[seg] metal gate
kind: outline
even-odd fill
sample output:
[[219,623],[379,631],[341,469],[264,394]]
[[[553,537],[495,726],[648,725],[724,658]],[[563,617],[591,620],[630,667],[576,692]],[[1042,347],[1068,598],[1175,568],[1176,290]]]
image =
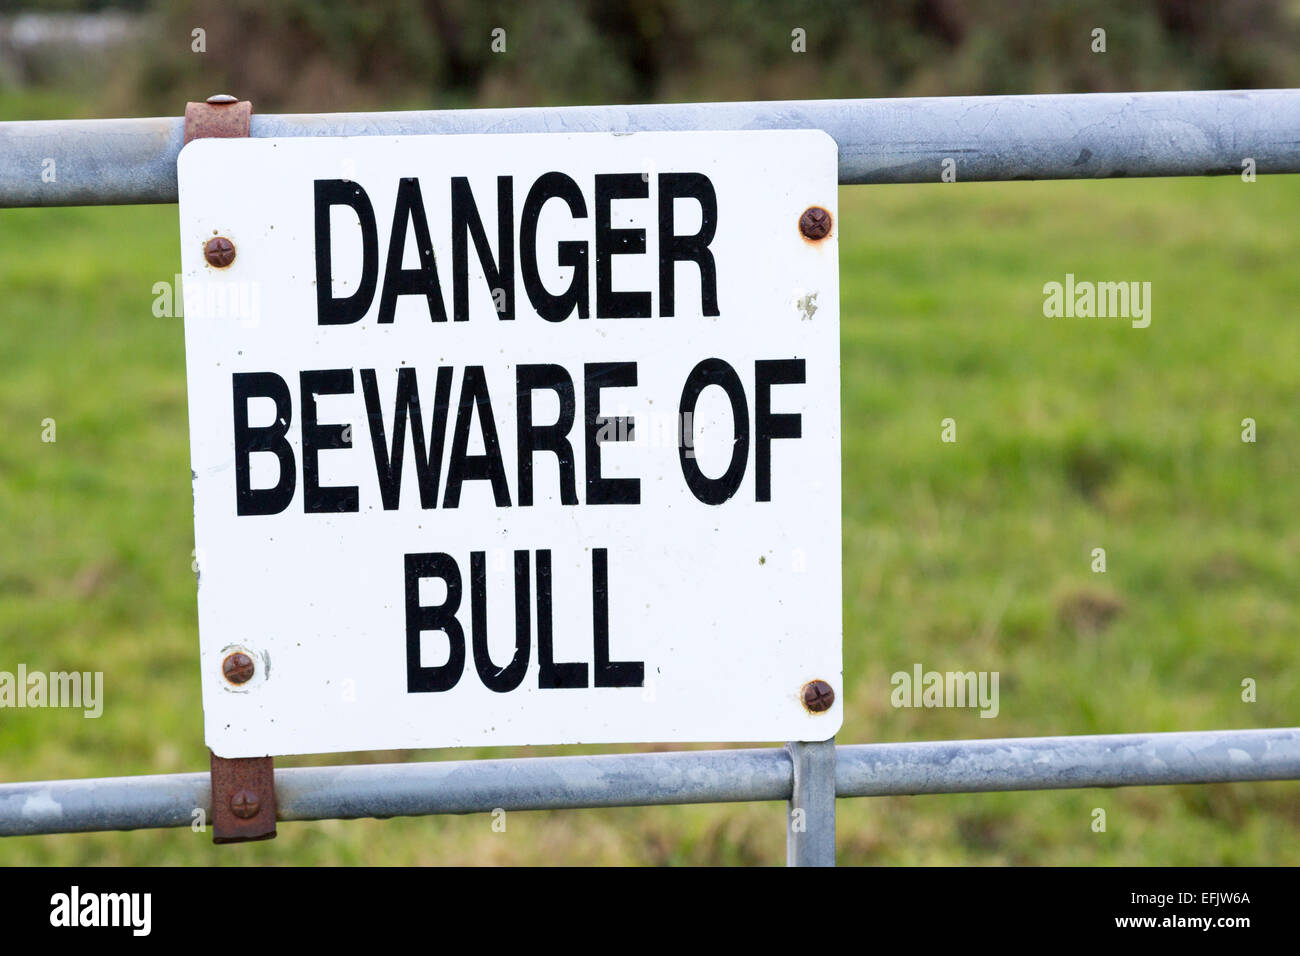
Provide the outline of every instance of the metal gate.
[[[855,745],[794,742],[784,748],[460,761],[283,769],[275,773],[276,819],[287,821],[522,810],[781,800],[804,813],[787,815],[787,861],[793,865],[833,865],[835,858],[835,799],[845,797],[1300,779],[1300,728]],[[978,181],[1240,174],[1248,161],[1259,174],[1300,172],[1300,90],[805,101],[338,114],[252,115],[250,134],[255,137],[666,130],[823,129],[838,142],[840,184],[939,182],[945,161],[955,161],[962,181]],[[172,203],[177,199],[176,159],[184,140],[184,119],[164,118],[0,123],[0,207]],[[0,836],[188,826],[199,808],[211,819],[213,786],[209,773],[0,784]],[[43,182],[39,171],[50,156],[58,160],[58,182]]]

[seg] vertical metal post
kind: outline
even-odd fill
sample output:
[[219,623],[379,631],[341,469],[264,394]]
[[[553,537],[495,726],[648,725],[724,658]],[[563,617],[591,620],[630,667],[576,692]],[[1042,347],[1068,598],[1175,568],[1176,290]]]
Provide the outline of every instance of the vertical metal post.
[[836,861],[836,751],[835,742],[832,738],[823,742],[792,742],[785,745],[793,765],[793,789],[787,815],[787,866],[834,866]]

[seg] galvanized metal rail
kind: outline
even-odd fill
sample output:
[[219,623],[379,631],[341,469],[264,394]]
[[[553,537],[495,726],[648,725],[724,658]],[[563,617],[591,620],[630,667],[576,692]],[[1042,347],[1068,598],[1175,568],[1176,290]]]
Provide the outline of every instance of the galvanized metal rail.
[[[898,795],[1135,786],[1300,779],[1300,728],[851,745],[799,744],[783,749],[750,749],[387,764],[278,769],[275,774],[280,821],[292,821],[534,810],[785,800],[806,811],[806,828],[790,834],[790,862],[834,861],[834,798]],[[184,774],[0,784],[0,836],[191,826],[199,809],[211,820],[209,774]]]
[[[1239,174],[1245,159],[1252,159],[1259,173],[1300,173],[1300,90],[1264,90],[838,100],[321,114],[252,115],[251,137],[269,137],[536,132],[777,129],[808,128],[825,130],[839,143],[841,184],[939,182],[945,159],[954,160],[957,181],[1064,179]],[[0,123],[0,207],[158,203],[177,201],[176,160],[184,140],[182,117]],[[49,159],[54,159],[55,180],[41,176]]]
[[[789,744],[786,748],[280,769],[274,777],[280,821],[521,810],[748,801],[787,800],[787,860],[798,865],[834,864],[836,797],[1103,787],[1300,779],[1300,728],[834,746],[834,742]],[[253,115],[252,137],[583,131],[713,130],[815,128],[826,130],[839,144],[841,184],[939,182],[948,164],[958,181],[1239,174],[1249,163],[1259,174],[1300,172],[1300,90],[1270,90],[699,104],[301,115]],[[185,138],[182,117],[0,123],[0,207],[174,202],[177,197],[176,160]],[[210,774],[186,774],[0,784],[0,836],[190,826],[199,814],[211,821]]]

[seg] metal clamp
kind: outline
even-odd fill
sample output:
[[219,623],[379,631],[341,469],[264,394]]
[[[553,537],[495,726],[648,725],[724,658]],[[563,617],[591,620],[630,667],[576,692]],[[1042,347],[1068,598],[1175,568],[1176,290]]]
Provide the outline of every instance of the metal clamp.
[[273,757],[227,759],[211,754],[210,766],[214,844],[249,842],[275,838],[277,815]]
[[[210,769],[214,844],[247,842],[274,838],[276,834],[276,807],[273,757],[227,759],[211,754]],[[207,98],[205,102],[187,102],[185,114],[185,144],[200,138],[236,138],[249,136],[252,104],[227,94],[218,94]]]
[[190,102],[186,103],[184,137],[185,144],[199,138],[236,138],[249,136],[252,107],[250,101],[242,101],[228,94],[217,94],[207,98],[205,102]]

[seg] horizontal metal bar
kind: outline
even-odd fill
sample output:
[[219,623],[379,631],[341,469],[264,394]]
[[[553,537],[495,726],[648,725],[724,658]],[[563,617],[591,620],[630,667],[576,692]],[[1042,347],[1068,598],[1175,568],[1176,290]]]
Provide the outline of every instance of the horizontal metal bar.
[[[957,181],[1064,179],[1230,174],[1242,172],[1243,159],[1253,159],[1258,173],[1300,173],[1300,90],[1260,90],[836,100],[317,114],[252,115],[252,137],[604,131],[621,133],[658,130],[823,129],[840,144],[840,184],[939,182],[945,160],[952,158]],[[175,202],[177,195],[176,160],[183,143],[183,119],[167,118],[18,122],[0,123],[0,207]]]
[[841,797],[954,793],[1258,781],[1300,779],[1300,728],[1166,733],[1142,735],[1077,736],[883,744],[840,747],[837,758],[837,795]]
[[[785,749],[678,752],[277,769],[276,784],[279,818],[286,821],[522,810],[784,800],[792,797],[793,764]],[[1300,779],[1300,728],[857,745],[837,747],[836,786],[839,797]],[[206,773],[0,784],[0,836],[186,826],[211,817],[209,777]]]
[[727,750],[441,762],[308,768],[277,771],[277,792],[283,820],[302,820],[484,812],[494,809],[528,810],[780,800],[791,796],[792,763],[785,750]]
[[182,774],[60,780],[42,782],[0,784],[0,836],[102,831],[187,826],[195,820],[195,809],[202,809],[202,822],[211,822],[210,776],[207,772]]
[[[436,762],[276,769],[276,790],[280,821],[484,812],[494,809],[524,810],[780,800],[791,795],[792,763],[785,750],[709,751]],[[0,784],[0,836],[184,826],[194,821],[196,809],[211,820],[211,797],[208,773]]]

